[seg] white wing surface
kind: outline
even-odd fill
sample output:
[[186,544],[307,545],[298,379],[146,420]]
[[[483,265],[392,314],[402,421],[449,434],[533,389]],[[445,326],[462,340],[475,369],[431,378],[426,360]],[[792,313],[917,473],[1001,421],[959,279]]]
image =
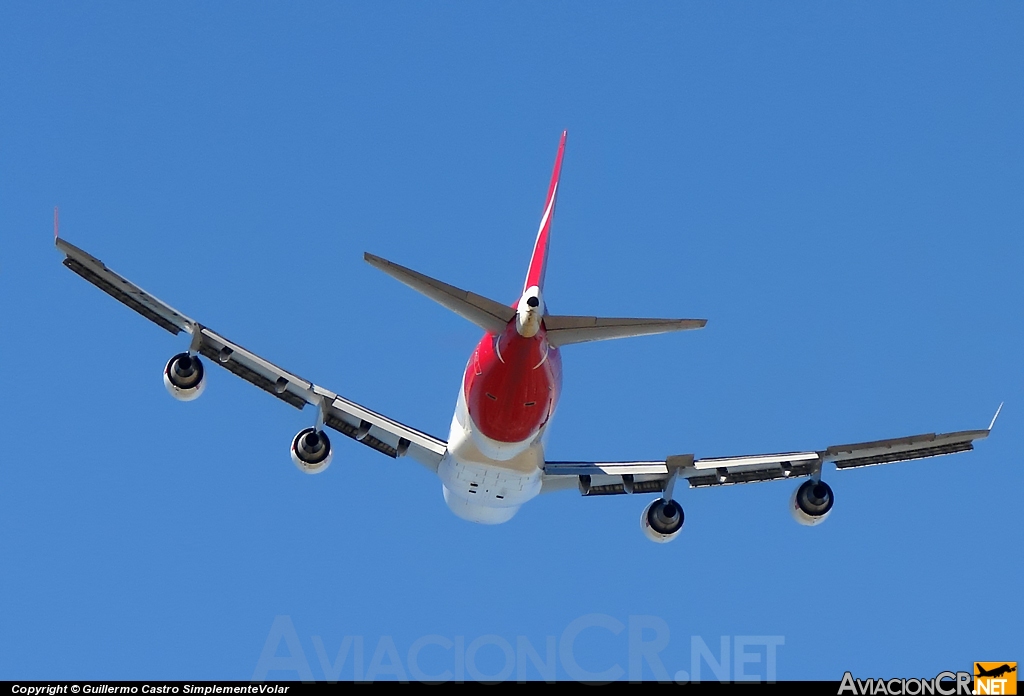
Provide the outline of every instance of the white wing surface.
[[660,461],[613,462],[547,462],[545,466],[544,489],[550,491],[571,488],[577,482],[583,495],[602,495],[635,492],[662,492],[673,475],[686,479],[691,488],[757,482],[817,475],[825,462],[832,462],[840,470],[933,457],[972,450],[974,441],[987,438],[995,421],[994,417],[988,429],[962,431],[940,434],[927,434],[901,438],[832,446],[824,450],[730,457],[697,459],[692,455],[675,455]]
[[184,315],[108,268],[101,261],[62,239],[57,238],[56,246],[65,256],[64,265],[119,301],[173,334],[188,332],[192,337],[191,349],[292,406],[301,409],[310,404],[322,410],[324,425],[388,456],[395,458],[407,455],[434,471],[447,448],[445,441],[400,423],[353,402],[279,367]]

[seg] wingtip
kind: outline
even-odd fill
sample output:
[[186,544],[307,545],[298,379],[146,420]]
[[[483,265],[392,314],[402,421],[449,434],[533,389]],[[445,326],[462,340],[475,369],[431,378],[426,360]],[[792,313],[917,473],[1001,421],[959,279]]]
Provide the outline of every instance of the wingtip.
[[386,270],[394,265],[396,265],[386,259],[375,255],[368,252],[364,252],[364,261],[379,270]]
[[54,211],[54,239],[55,245],[59,238],[59,211],[57,206],[55,206]]
[[992,419],[988,428],[988,432],[992,430],[1000,414],[1002,408],[1005,402],[1001,402],[996,411]]

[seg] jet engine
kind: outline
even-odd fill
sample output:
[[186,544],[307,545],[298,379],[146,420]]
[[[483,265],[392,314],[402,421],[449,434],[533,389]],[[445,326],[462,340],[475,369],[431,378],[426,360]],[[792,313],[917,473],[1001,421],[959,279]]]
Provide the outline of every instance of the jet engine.
[[674,500],[659,498],[648,505],[642,512],[640,521],[642,530],[647,538],[658,543],[666,543],[677,537],[683,526],[684,516],[681,506]]
[[298,433],[292,441],[290,453],[293,462],[303,473],[314,474],[320,473],[328,467],[333,457],[333,452],[330,441],[325,432],[313,428],[306,428]]
[[188,353],[180,353],[171,358],[165,367],[163,374],[164,384],[171,396],[180,401],[191,401],[199,397],[205,389],[206,384],[204,367],[199,358]]
[[834,495],[832,489],[822,481],[808,480],[799,486],[794,492],[791,498],[789,507],[792,515],[797,522],[806,526],[814,526],[824,521],[830,513],[834,503]]

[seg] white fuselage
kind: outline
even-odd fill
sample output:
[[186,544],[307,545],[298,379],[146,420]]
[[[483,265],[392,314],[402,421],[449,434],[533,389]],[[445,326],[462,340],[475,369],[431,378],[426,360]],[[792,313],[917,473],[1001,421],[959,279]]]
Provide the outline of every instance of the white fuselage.
[[444,498],[450,509],[458,516],[469,521],[486,524],[499,524],[511,519],[522,505],[540,493],[544,458],[543,436],[546,426],[527,441],[516,443],[500,443],[485,437],[473,422],[465,399],[465,385],[461,385],[450,429],[447,451],[438,467],[438,475],[442,481]]

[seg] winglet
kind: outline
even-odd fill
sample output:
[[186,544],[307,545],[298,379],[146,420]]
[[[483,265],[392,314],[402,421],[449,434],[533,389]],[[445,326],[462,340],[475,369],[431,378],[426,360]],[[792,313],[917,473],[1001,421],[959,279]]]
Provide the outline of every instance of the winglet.
[[54,237],[55,243],[59,236],[59,224],[58,207],[55,206],[54,211]]
[[995,414],[992,419],[988,428],[988,431],[991,431],[1000,413],[1003,406],[1004,402],[999,405]]

